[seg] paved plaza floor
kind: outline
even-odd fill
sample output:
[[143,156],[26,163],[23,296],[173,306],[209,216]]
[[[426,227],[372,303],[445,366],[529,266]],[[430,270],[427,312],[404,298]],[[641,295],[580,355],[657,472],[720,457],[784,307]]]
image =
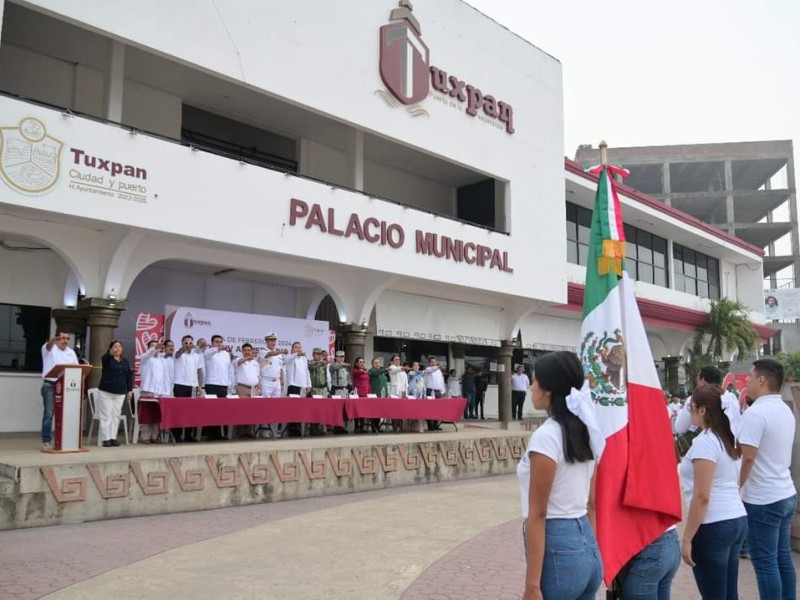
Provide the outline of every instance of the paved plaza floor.
[[[522,591],[524,560],[521,546],[518,490],[515,476],[500,476],[467,481],[416,486],[347,495],[207,511],[0,532],[0,599],[24,600],[44,597],[59,600],[189,598],[193,599],[402,599],[406,600],[519,599]],[[689,568],[682,564],[673,588],[673,598],[680,600],[700,599]],[[743,559],[740,574],[740,599],[757,598],[752,565]],[[800,570],[800,556],[794,558]]]

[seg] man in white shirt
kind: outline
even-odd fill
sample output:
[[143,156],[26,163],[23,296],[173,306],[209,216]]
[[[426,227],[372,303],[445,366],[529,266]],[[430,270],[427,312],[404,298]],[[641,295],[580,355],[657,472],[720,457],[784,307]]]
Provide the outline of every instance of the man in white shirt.
[[230,364],[232,359],[229,348],[223,346],[223,339],[221,335],[214,335],[211,339],[211,346],[206,349],[203,354],[205,367],[204,378],[204,388],[206,394],[214,395],[219,398],[223,398],[227,397],[228,389],[231,383],[230,376]]
[[[173,362],[174,344],[170,339],[161,343],[154,341],[150,343],[147,352],[139,356],[141,367],[141,392],[137,412],[142,402],[157,402],[157,398],[172,395],[173,391],[174,367]],[[157,423],[141,425],[141,441],[146,444],[158,441],[159,427]]]
[[[283,394],[284,384],[284,357],[288,351],[277,349],[277,336],[273,331],[265,336],[266,349],[259,361],[261,393],[264,397],[272,398],[279,397]],[[256,433],[263,432],[269,438],[273,438],[281,434],[284,426],[280,423],[274,424],[261,424]]]
[[42,376],[43,382],[41,389],[41,394],[43,401],[42,436],[42,448],[47,451],[52,445],[52,424],[54,409],[54,385],[57,378],[45,378],[46,374],[57,364],[78,364],[78,359],[73,349],[69,347],[69,334],[61,330],[43,345],[41,349],[43,368]]
[[[443,373],[436,357],[431,356],[429,359],[429,365],[425,369],[423,373],[423,379],[428,395],[437,398],[442,398],[444,395],[444,390],[445,386]],[[431,420],[427,420],[428,430],[441,430],[441,424],[439,421]]]
[[[185,335],[181,341],[181,347],[175,354],[174,364],[173,397],[191,397],[198,396],[203,383],[203,356],[195,349],[193,336]],[[196,442],[194,435],[194,428],[176,428],[171,430],[176,442]]]
[[[229,347],[223,346],[223,336],[216,334],[211,337],[211,345],[203,351],[204,363],[204,391],[206,395],[216,396],[218,398],[226,398],[231,384],[231,366],[232,358]],[[209,439],[214,440],[225,439],[222,427],[214,427],[210,429]]]
[[259,384],[260,372],[260,366],[251,343],[244,343],[242,347],[243,356],[236,361],[236,384],[237,394],[241,397],[252,397],[259,396],[261,392]]
[[522,420],[522,415],[523,407],[527,391],[530,387],[530,382],[529,377],[525,374],[523,365],[518,365],[515,372],[512,376],[512,419]]
[[772,359],[759,359],[754,362],[748,377],[746,387],[748,396],[756,401],[742,414],[742,428],[739,439],[742,450],[742,464],[740,478],[741,495],[748,515],[748,534],[749,548],[761,600],[796,598],[796,575],[792,559],[791,540],[791,524],[796,510],[797,494],[789,471],[796,424],[792,411],[783,401],[780,394],[784,379],[784,371],[780,363]]
[[290,353],[286,355],[284,360],[286,376],[287,394],[294,395],[303,395],[310,389],[311,385],[310,375],[308,365],[308,360],[300,342],[293,342]]

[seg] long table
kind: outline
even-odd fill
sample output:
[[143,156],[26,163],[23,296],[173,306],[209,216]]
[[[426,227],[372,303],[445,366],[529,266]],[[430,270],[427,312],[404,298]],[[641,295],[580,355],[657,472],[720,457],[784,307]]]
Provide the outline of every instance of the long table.
[[445,421],[455,423],[461,419],[466,405],[466,398],[419,399],[397,398],[339,398],[307,398],[289,397],[269,398],[263,397],[245,398],[162,397],[158,399],[140,398],[137,408],[140,424],[160,423],[162,429],[224,425],[244,425],[293,422],[343,426],[345,419],[397,419]]

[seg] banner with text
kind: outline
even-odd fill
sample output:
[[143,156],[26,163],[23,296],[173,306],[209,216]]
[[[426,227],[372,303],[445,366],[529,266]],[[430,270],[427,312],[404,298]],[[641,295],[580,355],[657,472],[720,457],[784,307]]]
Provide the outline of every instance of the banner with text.
[[198,308],[166,306],[166,335],[175,342],[176,348],[180,347],[182,336],[191,335],[196,342],[203,337],[209,344],[213,335],[218,334],[223,336],[223,345],[231,347],[234,355],[240,355],[242,344],[249,343],[258,350],[266,348],[264,336],[272,331],[277,335],[277,348],[289,350],[293,342],[300,342],[305,352],[310,356],[314,347],[325,349],[329,348],[329,323],[321,321],[256,314],[211,310]]

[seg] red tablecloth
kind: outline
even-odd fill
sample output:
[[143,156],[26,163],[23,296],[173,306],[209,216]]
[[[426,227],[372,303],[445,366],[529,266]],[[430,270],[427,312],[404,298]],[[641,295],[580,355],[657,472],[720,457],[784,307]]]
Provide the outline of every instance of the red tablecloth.
[[364,418],[430,420],[456,422],[462,418],[466,404],[466,398],[417,399],[397,398],[345,398],[344,402],[347,419]]
[[[315,423],[336,426],[343,426],[344,399],[339,398],[316,399],[312,398],[184,398],[161,397],[159,401],[161,428],[192,427],[218,425],[247,425],[267,423],[284,423],[288,422]],[[140,423],[145,423],[142,418],[144,414],[140,412]],[[144,408],[145,403],[140,403],[140,411]]]

